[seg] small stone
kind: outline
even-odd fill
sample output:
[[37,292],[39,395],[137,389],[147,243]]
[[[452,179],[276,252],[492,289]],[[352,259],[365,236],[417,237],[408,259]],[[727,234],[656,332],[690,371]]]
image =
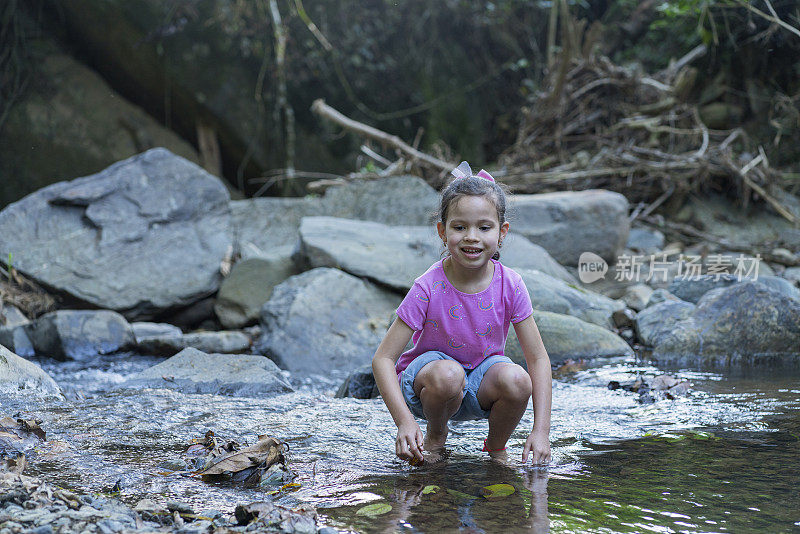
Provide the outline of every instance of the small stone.
[[29,531],[30,533],[31,534],[53,534],[53,530],[51,526],[49,525],[43,525]]
[[178,512],[182,514],[193,514],[195,513],[193,509],[189,504],[181,502],[175,501],[169,501],[166,505],[167,509],[172,512]]
[[612,315],[612,319],[616,327],[619,328],[629,327],[633,326],[636,315],[635,311],[629,308],[625,308],[625,309],[614,311]]

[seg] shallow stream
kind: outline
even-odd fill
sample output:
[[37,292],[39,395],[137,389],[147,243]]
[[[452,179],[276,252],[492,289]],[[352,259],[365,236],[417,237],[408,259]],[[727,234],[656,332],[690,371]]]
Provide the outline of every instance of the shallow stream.
[[[128,376],[159,361],[154,358],[118,354],[84,362],[39,362],[68,393],[68,401],[45,404],[33,398],[2,401],[1,414],[40,419],[48,441],[31,456],[27,473],[81,492],[109,492],[119,480],[120,498],[132,505],[145,496],[158,502],[183,501],[200,511],[212,509],[230,513],[236,504],[268,499],[293,507],[305,503],[316,507],[322,524],[359,532],[519,532],[800,532],[800,372],[793,370],[706,372],[673,369],[668,372],[694,384],[688,396],[641,405],[636,394],[607,388],[608,381],[633,382],[638,374],[651,378],[665,371],[639,361],[608,361],[554,382],[552,425],[553,465],[547,470],[524,467],[518,462],[532,417],[530,408],[509,443],[510,465],[497,464],[478,451],[486,431],[486,422],[459,423],[451,429],[448,458],[436,464],[411,467],[393,457],[395,427],[381,400],[335,399],[332,394],[345,376],[334,376],[296,383],[298,391],[269,399],[236,398],[210,395],[187,395],[167,390],[126,391],[113,388]],[[241,443],[254,443],[258,434],[269,434],[289,444],[288,462],[299,484],[271,498],[266,488],[244,488],[228,483],[211,484],[178,474],[184,449],[208,430]],[[481,488],[495,484],[511,484],[515,493],[494,501],[481,496]],[[386,502],[392,509],[381,515],[361,515],[365,505]]]

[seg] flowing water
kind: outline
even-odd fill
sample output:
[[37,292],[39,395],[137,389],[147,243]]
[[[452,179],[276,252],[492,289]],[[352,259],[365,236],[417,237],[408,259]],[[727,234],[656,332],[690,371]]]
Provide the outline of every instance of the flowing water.
[[[0,414],[40,419],[48,441],[31,455],[28,473],[81,492],[108,492],[119,480],[120,498],[132,505],[145,496],[162,503],[173,499],[189,503],[198,511],[213,509],[229,513],[236,504],[268,499],[293,507],[304,503],[316,506],[321,524],[359,532],[517,532],[800,532],[800,374],[795,370],[735,372],[671,370],[671,374],[691,381],[694,389],[684,397],[641,405],[636,394],[607,388],[608,381],[631,382],[640,374],[650,378],[664,371],[639,361],[607,361],[554,382],[552,424],[553,463],[547,470],[524,467],[518,461],[532,420],[530,408],[509,443],[509,464],[501,465],[478,451],[486,431],[486,422],[459,423],[452,428],[447,458],[440,462],[413,468],[393,457],[395,427],[381,400],[334,399],[333,394],[343,375],[296,382],[297,391],[265,400],[209,395],[187,395],[167,390],[126,391],[113,388],[126,377],[160,360],[121,354],[78,363],[39,362],[68,393],[69,401],[44,403],[34,398],[3,400]],[[176,473],[186,467],[181,458],[188,444],[209,430],[227,438],[252,444],[259,434],[269,434],[289,443],[288,461],[298,484],[270,497],[270,488],[245,488],[229,483],[208,483]],[[482,487],[504,483],[514,488],[511,495],[491,500],[482,496]],[[370,504],[383,504],[381,515],[370,514]]]

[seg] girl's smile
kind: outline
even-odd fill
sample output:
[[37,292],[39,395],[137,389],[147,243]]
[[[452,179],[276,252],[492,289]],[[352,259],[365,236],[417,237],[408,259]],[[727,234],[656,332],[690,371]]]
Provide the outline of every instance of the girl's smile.
[[472,271],[486,268],[490,260],[497,250],[499,241],[508,233],[508,222],[500,225],[497,213],[497,209],[491,199],[485,196],[464,196],[454,201],[448,210],[448,215],[446,223],[437,223],[437,229],[440,236],[443,240],[454,263],[454,268],[460,268]]

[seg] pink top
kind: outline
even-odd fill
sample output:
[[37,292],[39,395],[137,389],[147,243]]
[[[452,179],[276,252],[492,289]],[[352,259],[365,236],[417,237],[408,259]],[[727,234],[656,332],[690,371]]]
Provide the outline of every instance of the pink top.
[[495,260],[491,260],[495,265],[493,278],[488,288],[476,294],[463,293],[454,288],[446,277],[441,259],[417,279],[397,310],[397,316],[415,331],[412,338],[413,348],[402,354],[395,365],[398,375],[418,356],[429,351],[441,351],[457,360],[467,369],[472,369],[490,355],[503,355],[510,322],[517,323],[532,315],[531,300],[525,285],[519,274]]

